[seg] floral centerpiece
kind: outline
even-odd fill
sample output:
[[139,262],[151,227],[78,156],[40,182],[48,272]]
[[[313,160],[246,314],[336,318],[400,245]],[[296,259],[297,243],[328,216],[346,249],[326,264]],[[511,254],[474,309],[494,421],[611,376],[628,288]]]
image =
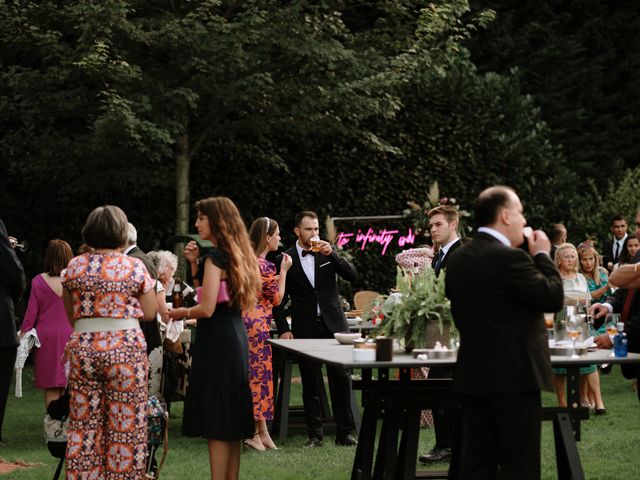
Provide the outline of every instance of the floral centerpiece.
[[410,274],[398,269],[397,282],[397,291],[389,296],[383,304],[384,319],[380,326],[379,331],[387,337],[394,338],[404,342],[407,351],[417,348],[433,348],[437,340],[445,346],[449,346],[451,336],[456,332],[451,313],[450,302],[444,293],[444,271],[437,278],[432,268],[426,267],[416,273]]

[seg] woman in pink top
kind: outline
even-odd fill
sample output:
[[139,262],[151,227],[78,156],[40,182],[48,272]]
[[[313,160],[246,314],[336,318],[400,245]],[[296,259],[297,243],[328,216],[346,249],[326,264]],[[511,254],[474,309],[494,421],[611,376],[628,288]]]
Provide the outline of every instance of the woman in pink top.
[[127,239],[128,220],[121,208],[110,205],[96,208],[89,216],[82,230],[84,241],[94,250],[72,259],[61,275],[64,301],[68,317],[75,326],[67,347],[70,359],[69,389],[70,395],[70,411],[66,457],[67,479],[94,478],[108,480],[136,480],[145,478],[147,447],[147,421],[146,417],[148,369],[145,340],[139,325],[139,319],[154,320],[157,310],[154,283],[141,260],[120,253]]
[[67,265],[73,255],[72,250],[68,243],[59,239],[49,241],[44,260],[44,273],[37,275],[32,281],[31,290],[28,305],[20,331],[20,338],[34,327],[41,344],[40,348],[35,349],[35,387],[44,389],[45,406],[62,395],[67,384],[67,379],[64,371],[63,362],[64,348],[73,330],[65,312],[62,296],[63,291],[60,277],[60,273]]

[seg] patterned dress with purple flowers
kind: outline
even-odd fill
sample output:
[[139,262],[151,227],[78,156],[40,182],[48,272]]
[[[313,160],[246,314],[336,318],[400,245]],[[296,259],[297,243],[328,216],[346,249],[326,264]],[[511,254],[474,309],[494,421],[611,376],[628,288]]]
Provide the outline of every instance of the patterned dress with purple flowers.
[[275,265],[260,256],[258,260],[261,273],[262,286],[257,296],[258,302],[255,309],[249,312],[244,312],[243,319],[247,331],[249,346],[249,379],[252,396],[254,415],[254,420],[273,420],[273,388],[272,355],[271,346],[266,342],[270,337],[269,332],[272,319],[272,308],[280,302]]

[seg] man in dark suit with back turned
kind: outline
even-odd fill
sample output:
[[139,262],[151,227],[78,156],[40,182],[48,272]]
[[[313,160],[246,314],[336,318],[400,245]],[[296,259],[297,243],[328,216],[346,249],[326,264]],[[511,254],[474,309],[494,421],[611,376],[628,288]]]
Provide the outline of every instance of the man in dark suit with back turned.
[[[357,272],[351,264],[339,256],[327,241],[319,241],[319,252],[312,252],[310,239],[319,235],[318,215],[310,211],[303,211],[296,215],[294,232],[298,238],[295,246],[286,251],[292,258],[292,265],[287,274],[285,295],[280,305],[286,305],[288,297],[292,301],[289,310],[292,323],[290,331],[282,309],[277,309],[275,314],[279,338],[333,338],[333,333],[349,330],[342,310],[336,285],[336,274],[353,283],[357,278]],[[354,424],[351,409],[351,380],[344,370],[338,367],[327,365],[327,370],[333,414],[336,421],[336,444],[347,446],[358,443],[352,435]],[[303,389],[303,402],[305,410],[309,440],[305,446],[316,447],[321,445],[323,437],[321,418],[320,386],[322,381],[320,364],[300,358],[299,365]]]
[[518,247],[523,244],[526,221],[518,195],[509,187],[495,186],[483,191],[475,202],[475,214],[478,230],[471,243],[460,248],[449,259],[445,284],[447,297],[451,300],[453,318],[460,333],[460,345],[452,389],[462,410],[459,453],[454,452],[461,479],[540,479],[541,388],[553,392],[553,379],[543,312],[557,312],[563,305],[562,281],[554,263],[549,257],[550,242],[542,230],[533,232],[528,239],[529,254]]
[[19,299],[26,287],[25,273],[22,265],[17,257],[8,237],[4,223],[0,219],[0,442],[2,442],[2,428],[7,400],[18,346],[17,330],[15,320],[14,305]]
[[[123,254],[136,258],[142,261],[152,279],[157,279],[157,272],[151,261],[144,251],[137,246],[137,230],[133,224],[128,223],[127,245],[123,251]],[[155,349],[162,345],[162,339],[159,326],[156,320],[145,322],[141,321],[140,326],[145,338],[147,345],[147,356]]]
[[[432,266],[437,277],[443,269],[444,270],[452,253],[462,245],[457,233],[459,222],[459,214],[456,209],[448,205],[441,205],[431,209],[428,213],[431,237],[438,250],[432,261]],[[454,411],[450,408],[441,408],[432,409],[435,434],[435,446],[426,454],[419,457],[421,463],[430,463],[447,460],[451,457],[453,419]],[[447,367],[434,367],[429,369],[429,378],[452,378],[452,369]]]

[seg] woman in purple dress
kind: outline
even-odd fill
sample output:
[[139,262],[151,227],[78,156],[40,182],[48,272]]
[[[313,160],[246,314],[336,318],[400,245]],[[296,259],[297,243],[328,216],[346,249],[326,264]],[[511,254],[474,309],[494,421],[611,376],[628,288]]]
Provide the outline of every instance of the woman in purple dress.
[[268,432],[266,422],[273,419],[273,383],[271,346],[267,343],[272,319],[272,308],[279,305],[284,295],[287,271],[292,265],[292,258],[285,253],[281,262],[280,274],[276,276],[276,266],[265,258],[268,253],[276,251],[280,241],[280,233],[278,223],[274,220],[267,217],[263,217],[254,221],[249,230],[249,234],[253,249],[258,258],[261,277],[261,288],[257,293],[257,305],[253,310],[243,312],[243,320],[247,331],[249,346],[249,381],[252,393],[255,429],[253,438],[245,440],[246,445],[257,450],[277,449]]
[[35,386],[44,390],[45,406],[62,395],[67,384],[67,378],[65,374],[62,359],[65,346],[73,330],[65,311],[62,298],[62,286],[60,278],[60,273],[67,265],[73,254],[70,246],[65,241],[58,239],[49,241],[44,260],[44,273],[37,275],[32,281],[30,297],[22,326],[20,330],[20,337],[35,327],[41,346],[35,350]]

